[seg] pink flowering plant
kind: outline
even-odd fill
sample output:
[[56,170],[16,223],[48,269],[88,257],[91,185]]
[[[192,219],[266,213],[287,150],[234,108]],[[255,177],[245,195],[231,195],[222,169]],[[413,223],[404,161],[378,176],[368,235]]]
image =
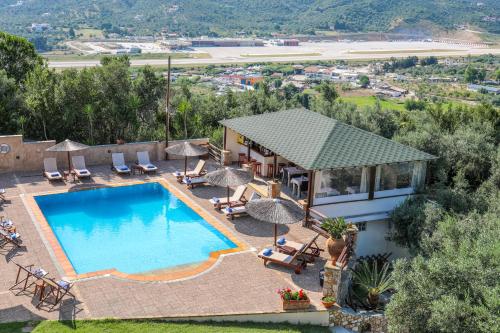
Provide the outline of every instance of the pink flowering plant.
[[308,298],[307,294],[301,289],[298,291],[294,291],[289,288],[283,288],[278,290],[278,294],[280,295],[282,299],[288,301],[293,300],[298,301],[303,300],[307,300]]

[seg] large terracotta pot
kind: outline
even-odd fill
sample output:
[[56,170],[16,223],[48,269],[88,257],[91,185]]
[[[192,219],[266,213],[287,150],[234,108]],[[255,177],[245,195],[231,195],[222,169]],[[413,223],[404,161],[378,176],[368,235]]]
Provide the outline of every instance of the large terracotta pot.
[[333,263],[334,262],[335,263],[340,255],[345,245],[346,244],[344,239],[334,239],[330,237],[326,242],[326,246],[329,254],[330,254]]

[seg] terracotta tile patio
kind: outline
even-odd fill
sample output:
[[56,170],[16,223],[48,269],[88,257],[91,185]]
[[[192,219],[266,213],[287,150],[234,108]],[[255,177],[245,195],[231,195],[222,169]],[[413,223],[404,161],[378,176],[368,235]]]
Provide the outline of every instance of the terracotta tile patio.
[[[157,175],[137,175],[122,177],[113,174],[108,166],[90,167],[94,180],[77,183],[70,182],[49,184],[39,173],[0,174],[0,187],[6,187],[8,202],[0,207],[0,214],[14,220],[23,239],[22,249],[14,250],[7,245],[0,252],[0,322],[34,320],[40,319],[127,318],[176,317],[252,313],[265,313],[282,312],[281,303],[275,291],[281,287],[303,288],[312,297],[311,311],[324,310],[320,302],[321,292],[318,276],[319,269],[324,266],[325,258],[320,258],[298,276],[289,270],[271,264],[266,268],[255,253],[273,242],[273,225],[257,221],[249,217],[242,217],[229,220],[213,209],[207,199],[225,195],[225,189],[211,186],[204,186],[189,190],[177,183],[171,173],[181,168],[182,161],[164,161],[157,163],[159,170]],[[53,278],[64,277],[64,272],[54,258],[51,247],[46,243],[25,204],[27,195],[47,191],[76,189],[90,186],[152,180],[157,177],[163,178],[172,186],[183,192],[203,210],[232,232],[235,238],[247,246],[248,250],[221,256],[215,265],[200,274],[176,281],[147,282],[135,281],[109,276],[80,280],[75,283],[76,300],[69,299],[53,311],[36,310],[34,296],[27,294],[17,295],[9,289],[15,281],[17,270],[14,262],[24,265],[32,264],[45,268]],[[305,242],[314,236],[313,232],[297,224],[289,226],[280,226],[279,233],[292,240]],[[208,169],[216,169],[215,165],[208,162]],[[194,160],[189,167],[194,168]],[[320,245],[325,240],[320,238]]]

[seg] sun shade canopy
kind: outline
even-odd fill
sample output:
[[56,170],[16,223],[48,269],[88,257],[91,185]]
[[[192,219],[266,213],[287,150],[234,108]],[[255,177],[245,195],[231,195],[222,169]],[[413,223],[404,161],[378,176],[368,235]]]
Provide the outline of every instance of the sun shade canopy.
[[173,155],[186,156],[199,156],[207,154],[208,152],[207,148],[196,145],[189,142],[182,142],[182,143],[171,146],[165,149],[166,152]]
[[402,162],[431,160],[437,158],[432,155],[374,134],[306,109],[292,109],[288,110],[230,119],[221,121],[224,126],[231,129],[307,170],[319,170],[378,165]]
[[214,185],[224,187],[229,187],[243,185],[248,183],[253,180],[253,175],[249,172],[245,170],[230,168],[223,168],[206,174],[204,177],[208,182]]
[[65,140],[53,146],[46,149],[46,151],[59,152],[65,152],[78,151],[83,150],[89,148],[87,145],[72,141],[68,139]]
[[265,222],[277,224],[293,224],[299,222],[305,218],[304,210],[295,203],[291,201],[282,199],[258,199],[254,200],[250,200],[245,206],[248,214],[258,220]]

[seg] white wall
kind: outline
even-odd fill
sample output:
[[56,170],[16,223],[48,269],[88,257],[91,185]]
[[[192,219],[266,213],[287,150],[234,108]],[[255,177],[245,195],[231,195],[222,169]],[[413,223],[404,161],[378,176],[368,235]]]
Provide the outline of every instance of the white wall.
[[408,252],[406,249],[399,246],[393,242],[385,239],[388,231],[388,221],[371,221],[366,223],[366,231],[359,231],[356,246],[356,256],[362,256],[386,253],[392,253],[391,259],[399,258],[408,256]]
[[323,215],[330,217],[340,217],[370,214],[374,213],[391,211],[405,201],[410,196],[396,196],[398,197],[383,198],[371,200],[366,200],[351,202],[337,203],[318,206],[314,206],[313,209]]

